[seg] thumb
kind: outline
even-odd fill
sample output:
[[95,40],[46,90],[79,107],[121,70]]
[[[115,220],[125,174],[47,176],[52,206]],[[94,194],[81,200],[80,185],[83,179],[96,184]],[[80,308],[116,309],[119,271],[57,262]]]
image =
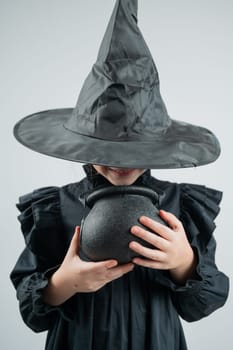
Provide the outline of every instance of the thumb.
[[80,230],[80,226],[76,226],[74,234],[71,240],[70,245],[68,250],[67,255],[72,256],[77,255],[79,250],[79,242]]

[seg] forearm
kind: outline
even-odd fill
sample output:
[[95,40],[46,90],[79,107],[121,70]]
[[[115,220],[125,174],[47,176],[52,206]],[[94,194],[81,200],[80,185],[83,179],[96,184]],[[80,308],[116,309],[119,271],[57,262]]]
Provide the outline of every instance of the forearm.
[[47,286],[43,291],[43,301],[47,304],[53,306],[57,306],[62,304],[67,300],[73,296],[76,292],[75,286],[70,282],[60,270],[57,270],[51,277]]
[[176,268],[169,271],[172,279],[175,283],[180,284],[185,284],[188,279],[195,279],[197,278],[196,269],[198,261],[197,256],[192,248],[190,247],[191,248],[187,253],[186,257],[185,262],[184,264]]
[[229,278],[217,268],[214,261],[216,244],[214,238],[211,238],[206,248],[205,252],[201,252],[198,248],[194,246],[194,250],[197,261],[197,265],[194,274],[194,279],[193,277],[187,281],[186,285],[180,287],[176,286],[173,290],[173,300],[178,312],[182,318],[190,322],[198,320],[210,314],[225,304],[229,291]]

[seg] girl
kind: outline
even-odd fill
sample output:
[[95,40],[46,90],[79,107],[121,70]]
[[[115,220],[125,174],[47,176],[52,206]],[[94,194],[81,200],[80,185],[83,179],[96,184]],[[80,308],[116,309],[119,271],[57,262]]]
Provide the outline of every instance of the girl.
[[[187,350],[179,316],[188,321],[196,321],[208,315],[225,303],[228,293],[228,278],[215,266],[214,220],[219,211],[219,204],[222,196],[220,192],[200,185],[178,184],[159,180],[152,177],[149,169],[162,168],[180,168],[207,164],[216,160],[220,152],[218,140],[209,130],[183,122],[172,120],[168,115],[160,94],[158,75],[154,62],[137,25],[137,1],[118,0],[115,7],[98,55],[97,61],[85,82],[75,108],[50,110],[31,115],[17,123],[14,132],[17,139],[29,148],[54,157],[85,163],[86,176],[82,181],[59,188],[55,187],[41,188],[21,197],[18,206],[21,213],[19,217],[26,246],[11,274],[12,281],[16,289],[22,316],[26,324],[36,332],[48,331],[46,350],[156,350]],[[144,215],[139,219],[144,228],[135,224],[131,229],[131,234],[150,244],[149,248],[132,240],[128,247],[139,255],[128,263],[121,265],[114,259],[96,262],[84,262],[79,255],[79,236],[81,220],[90,211],[84,204],[86,198],[93,190],[111,185],[146,186],[159,194],[160,216],[167,225],[160,224]]]
[[[50,350],[67,349],[125,349],[141,350],[158,349],[186,349],[185,341],[178,315],[190,322],[198,320],[206,316],[224,304],[228,293],[228,281],[226,276],[217,269],[214,260],[216,243],[211,233],[214,229],[213,219],[218,213],[221,193],[200,185],[178,184],[160,181],[152,177],[149,170],[135,169],[123,169],[111,167],[85,165],[87,177],[80,182],[60,188],[51,187],[38,190],[21,198],[18,207],[21,211],[20,219],[27,246],[18,261],[11,275],[12,280],[16,288],[22,316],[26,324],[36,332],[48,330],[46,349]],[[145,227],[157,233],[157,236],[138,226],[132,227],[131,233],[152,244],[155,249],[148,249],[132,240],[130,248],[145,258],[135,258],[128,264],[120,265],[114,260],[95,262],[83,262],[79,256],[79,227],[82,217],[86,214],[80,198],[96,188],[111,185],[136,185],[145,186],[159,192],[162,198],[160,215],[169,227],[157,223],[146,217],[141,217],[140,221]]]

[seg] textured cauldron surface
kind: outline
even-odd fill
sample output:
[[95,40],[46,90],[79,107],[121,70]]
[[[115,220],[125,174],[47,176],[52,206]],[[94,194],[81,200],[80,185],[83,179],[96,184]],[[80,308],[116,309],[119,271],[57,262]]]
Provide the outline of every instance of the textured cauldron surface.
[[131,261],[137,254],[128,248],[129,244],[132,240],[140,242],[145,246],[151,246],[130,233],[130,229],[134,225],[142,226],[138,220],[140,216],[145,215],[152,218],[157,221],[164,223],[158,215],[158,210],[155,205],[159,196],[153,191],[146,188],[136,187],[128,186],[115,186],[112,189],[114,193],[111,193],[111,188],[104,189],[102,194],[100,189],[96,194],[90,196],[89,204],[93,207],[82,224],[80,239],[80,255],[84,260],[100,261],[108,259],[116,259],[120,263],[125,263]]

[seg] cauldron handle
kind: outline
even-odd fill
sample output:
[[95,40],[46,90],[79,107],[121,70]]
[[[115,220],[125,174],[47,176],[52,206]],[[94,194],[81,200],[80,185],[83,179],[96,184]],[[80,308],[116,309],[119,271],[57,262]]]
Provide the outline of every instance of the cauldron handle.
[[86,203],[91,209],[92,207],[96,201],[103,197],[108,196],[114,194],[128,194],[141,195],[147,197],[149,197],[155,206],[158,202],[159,197],[158,193],[146,187],[136,186],[108,186],[110,187],[106,187],[100,188],[93,192],[88,195],[86,199]]

